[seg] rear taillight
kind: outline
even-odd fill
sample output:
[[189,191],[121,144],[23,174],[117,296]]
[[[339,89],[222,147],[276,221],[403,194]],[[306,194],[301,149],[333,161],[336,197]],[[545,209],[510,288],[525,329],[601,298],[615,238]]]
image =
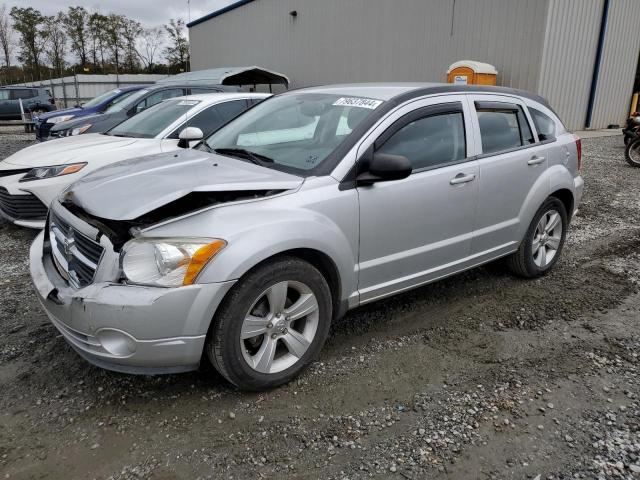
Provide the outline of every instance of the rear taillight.
[[578,136],[574,134],[576,148],[577,154],[577,161],[578,171],[581,172],[582,170],[582,151],[581,140]]

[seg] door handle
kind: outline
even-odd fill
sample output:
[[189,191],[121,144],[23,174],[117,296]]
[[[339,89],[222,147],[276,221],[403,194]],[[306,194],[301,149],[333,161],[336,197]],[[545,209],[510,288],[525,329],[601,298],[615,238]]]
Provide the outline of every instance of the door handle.
[[468,174],[460,173],[450,180],[450,184],[453,185],[461,184],[470,182],[474,180],[476,176],[476,174]]
[[534,156],[526,163],[531,166],[543,163],[546,159],[546,157],[542,156]]

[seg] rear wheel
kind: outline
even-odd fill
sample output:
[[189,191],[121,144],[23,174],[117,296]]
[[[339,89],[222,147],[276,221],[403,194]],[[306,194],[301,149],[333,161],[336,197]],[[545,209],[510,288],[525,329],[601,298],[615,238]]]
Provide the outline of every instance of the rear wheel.
[[324,343],[328,333],[331,319],[331,294],[326,281],[320,272],[310,264],[294,257],[283,257],[262,265],[241,279],[224,301],[216,315],[206,347],[208,356],[215,368],[228,380],[240,388],[250,390],[260,390],[274,387],[287,382],[299,374],[316,356]]
[[560,200],[554,197],[549,197],[537,211],[518,250],[507,259],[509,268],[517,275],[527,278],[532,278],[544,275],[550,271],[558,260],[565,241],[568,222],[566,208]]
[[625,158],[628,164],[634,167],[640,167],[640,138],[636,138],[636,139],[628,143],[625,149]]

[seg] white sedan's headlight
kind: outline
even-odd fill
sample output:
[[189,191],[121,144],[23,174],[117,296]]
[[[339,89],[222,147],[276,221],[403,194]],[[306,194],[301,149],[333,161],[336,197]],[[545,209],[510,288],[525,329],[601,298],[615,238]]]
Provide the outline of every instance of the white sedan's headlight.
[[170,287],[193,284],[200,272],[209,261],[228,244],[222,239],[206,238],[140,238],[131,240],[124,245],[121,255],[121,268],[127,280],[132,283],[157,286]]
[[25,182],[44,179],[76,173],[85,167],[87,164],[85,161],[80,163],[66,164],[54,166],[49,166],[33,168],[22,177],[18,182]]
[[72,115],[60,115],[62,116],[58,116],[51,118],[47,119],[46,123],[55,124],[73,119],[76,116]]

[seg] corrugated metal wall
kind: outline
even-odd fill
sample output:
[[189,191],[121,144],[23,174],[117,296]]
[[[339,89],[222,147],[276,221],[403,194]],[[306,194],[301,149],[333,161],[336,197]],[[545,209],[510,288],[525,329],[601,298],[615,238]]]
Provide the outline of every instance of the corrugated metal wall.
[[550,101],[569,129],[580,129],[584,126],[601,20],[603,0],[551,0],[549,8],[538,91]]
[[[537,87],[548,0],[258,0],[190,28],[193,70],[219,66],[258,65],[290,75],[294,87],[329,83],[365,81],[445,81],[447,67],[456,60],[471,59],[494,64],[499,71],[499,84],[533,90]],[[295,19],[288,14],[292,10],[299,12]]]
[[591,128],[604,128],[611,124],[623,124],[629,112],[630,104],[640,48],[640,0],[611,0],[601,66],[592,120]]

